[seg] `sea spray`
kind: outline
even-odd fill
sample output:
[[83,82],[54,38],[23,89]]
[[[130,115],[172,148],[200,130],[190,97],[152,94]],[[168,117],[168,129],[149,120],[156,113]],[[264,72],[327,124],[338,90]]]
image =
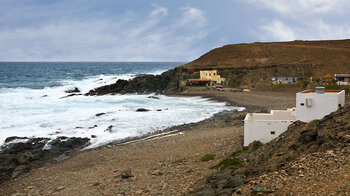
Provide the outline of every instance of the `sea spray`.
[[[88,147],[95,147],[113,141],[147,134],[168,128],[169,127],[186,123],[196,122],[210,117],[214,114],[224,110],[240,110],[243,108],[228,106],[224,103],[215,102],[199,97],[169,97],[161,95],[145,95],[136,95],[132,94],[122,95],[88,96],[79,95],[68,97],[67,91],[71,89],[79,89],[79,94],[84,94],[90,90],[100,86],[114,83],[119,79],[130,79],[135,76],[135,72],[131,73],[108,75],[98,73],[79,79],[58,79],[55,86],[39,88],[28,88],[21,85],[11,88],[0,88],[0,145],[3,144],[6,138],[11,136],[30,137],[47,137],[53,139],[61,136],[74,137],[86,137],[91,138],[91,145]],[[140,108],[144,108],[150,110],[146,112],[135,112]],[[11,83],[15,83],[16,79],[13,79]],[[42,79],[44,83],[48,80]]]

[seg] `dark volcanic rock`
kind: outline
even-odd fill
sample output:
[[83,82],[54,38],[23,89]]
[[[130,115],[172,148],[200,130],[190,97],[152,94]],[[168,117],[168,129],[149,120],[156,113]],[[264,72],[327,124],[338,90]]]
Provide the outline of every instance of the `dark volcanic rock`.
[[98,117],[106,114],[104,113],[98,113],[94,116]]
[[[60,160],[71,153],[84,147],[88,145],[89,139],[87,138],[74,138],[60,137],[50,141],[50,138],[30,138],[27,142],[23,142],[6,144],[0,148],[0,182],[11,177],[14,178],[28,171],[32,168],[38,167],[44,164],[51,162]],[[6,139],[8,141],[12,141],[15,139],[23,139],[16,137],[11,137]]]
[[245,183],[245,178],[241,176],[237,176],[233,175],[226,171],[219,171],[210,175],[207,179],[207,185],[199,190],[196,191],[196,195],[232,195],[239,187]]
[[143,108],[139,108],[135,111],[138,112],[146,112],[150,111],[150,110]]
[[75,89],[71,89],[64,91],[67,93],[78,93],[81,91],[76,87],[73,88]]
[[140,75],[128,81],[124,80],[119,80],[114,84],[103,86],[90,91],[84,95],[86,96],[97,95],[101,95],[119,93],[121,94],[134,93],[142,94],[153,93],[176,92],[181,90],[180,84],[181,71],[175,70],[170,70],[165,72],[160,75]]
[[66,96],[60,97],[60,99],[67,98],[69,97],[83,95],[79,93],[80,94],[73,93],[71,94],[70,94]]
[[121,172],[121,177],[124,179],[126,179],[134,176],[132,174],[131,172],[131,168],[128,169]]
[[106,94],[117,93],[121,92],[124,88],[125,86],[129,84],[130,83],[126,80],[119,79],[115,84],[108,85],[97,88],[93,90],[91,90],[87,93],[84,95],[102,95]]
[[13,137],[9,137],[5,139],[5,143],[7,143],[17,139],[29,139],[27,137],[23,137],[11,136]]
[[112,132],[113,125],[110,125],[106,130],[106,131],[111,132]]
[[159,97],[155,96],[150,96],[147,98],[154,99],[159,99]]

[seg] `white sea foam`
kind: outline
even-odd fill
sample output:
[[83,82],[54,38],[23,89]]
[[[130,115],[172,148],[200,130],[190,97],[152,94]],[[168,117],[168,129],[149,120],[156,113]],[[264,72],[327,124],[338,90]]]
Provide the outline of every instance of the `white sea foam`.
[[[10,136],[31,137],[47,137],[54,138],[59,136],[78,137],[90,137],[93,144],[88,147],[95,147],[114,140],[137,136],[164,129],[171,126],[200,121],[211,116],[216,113],[225,110],[242,110],[243,108],[225,106],[225,103],[214,102],[200,97],[169,97],[161,95],[157,95],[160,99],[152,99],[147,97],[150,95],[116,95],[94,96],[76,96],[60,99],[68,94],[64,91],[78,87],[83,94],[96,87],[113,83],[118,79],[131,79],[133,75],[106,76],[101,75],[78,81],[62,81],[62,86],[54,87],[49,87],[42,89],[29,89],[25,88],[9,89],[0,89],[0,145],[3,144],[5,139]],[[139,108],[145,108],[151,110],[148,112],[134,112]],[[106,113],[99,116],[95,115],[99,113]],[[109,132],[107,128],[113,126]],[[97,138],[91,138],[93,134]]]

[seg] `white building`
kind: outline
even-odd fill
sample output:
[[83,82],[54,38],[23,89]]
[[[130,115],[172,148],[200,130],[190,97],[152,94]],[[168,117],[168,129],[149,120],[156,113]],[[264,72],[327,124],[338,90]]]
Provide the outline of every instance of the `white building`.
[[314,90],[306,90],[296,94],[296,119],[304,122],[308,122],[316,119],[320,119],[341,107],[345,104],[345,90],[322,90],[318,92]]
[[260,141],[264,143],[268,142],[277,137],[285,131],[286,131],[290,124],[297,120],[308,122],[316,119],[320,119],[332,112],[336,111],[337,109],[345,104],[345,90],[325,90],[319,87],[315,90],[308,90],[300,92],[296,94],[296,108],[293,108],[285,110],[273,110],[269,113],[248,113],[244,120],[244,146],[248,146],[252,141]]
[[269,113],[248,113],[245,118],[244,123],[244,146],[248,146],[251,142],[256,141],[261,141],[263,144],[270,141],[281,134],[287,129],[289,125],[295,121],[295,108],[284,110],[273,110]]
[[334,78],[335,78],[337,84],[340,85],[350,85],[350,74],[334,74]]

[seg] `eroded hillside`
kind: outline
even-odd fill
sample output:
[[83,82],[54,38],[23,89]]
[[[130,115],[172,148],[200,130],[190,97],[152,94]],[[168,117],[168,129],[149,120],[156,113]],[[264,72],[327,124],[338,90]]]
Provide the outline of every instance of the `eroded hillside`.
[[312,76],[315,80],[327,74],[342,73],[350,73],[350,40],[335,40],[333,41],[303,41],[283,42],[263,43],[241,44],[228,45],[214,49],[190,63],[181,66],[179,67],[190,72],[195,72],[202,69],[215,69],[219,70],[221,75],[230,79],[230,85],[238,85],[259,86],[268,84],[271,77],[276,76],[295,76],[308,79]]

